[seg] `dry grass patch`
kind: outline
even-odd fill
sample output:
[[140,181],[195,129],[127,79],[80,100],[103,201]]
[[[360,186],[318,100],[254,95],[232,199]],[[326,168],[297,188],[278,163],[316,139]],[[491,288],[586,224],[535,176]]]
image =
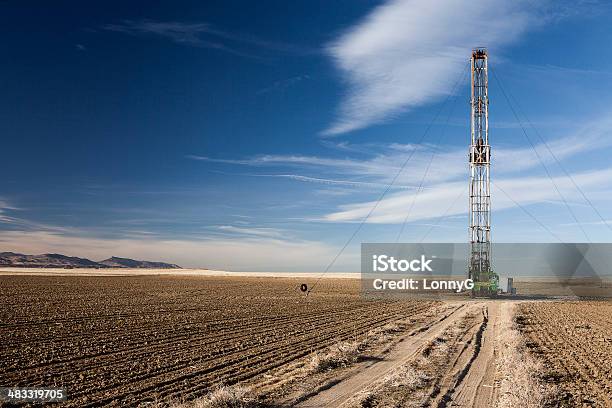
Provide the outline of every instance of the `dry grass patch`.
[[421,398],[424,391],[428,386],[432,379],[425,371],[423,367],[428,365],[429,361],[427,357],[421,356],[417,361],[403,366],[386,375],[381,382],[372,389],[367,390],[358,397],[359,404],[362,408],[383,407],[408,407],[419,406],[418,402]]
[[415,390],[424,387],[429,382],[430,378],[426,373],[411,365],[401,367],[401,369],[386,376],[384,379],[384,384],[392,387],[403,387],[409,390]]
[[313,371],[320,372],[340,367],[346,367],[358,360],[360,344],[359,342],[343,342],[331,346],[327,351],[315,353],[310,362],[310,369]]
[[498,365],[499,370],[503,375],[500,384],[499,396],[497,408],[512,408],[516,407],[529,408],[539,408],[548,406],[551,402],[555,393],[554,387],[542,381],[539,376],[545,371],[541,362],[529,354],[525,346],[525,341],[515,324],[505,336]]
[[346,367],[356,362],[359,358],[361,352],[365,349],[371,346],[387,342],[400,333],[406,330],[408,326],[408,322],[399,321],[401,322],[392,322],[380,327],[368,331],[364,338],[358,341],[342,342],[330,346],[327,350],[313,354],[308,368],[310,371],[321,372],[336,368]]
[[166,404],[156,404],[154,408],[160,408],[164,407],[173,408],[251,408],[260,407],[261,405],[257,403],[255,399],[249,396],[249,389],[241,386],[221,386],[208,393],[206,396],[189,402],[181,402]]

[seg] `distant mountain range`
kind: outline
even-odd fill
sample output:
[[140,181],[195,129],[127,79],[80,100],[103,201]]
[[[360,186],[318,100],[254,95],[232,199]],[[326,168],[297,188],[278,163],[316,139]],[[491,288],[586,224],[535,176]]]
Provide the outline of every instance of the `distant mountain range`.
[[60,254],[52,254],[30,255],[8,252],[0,252],[0,266],[25,267],[50,268],[140,268],[163,269],[181,269],[179,265],[160,262],[142,261],[126,258],[113,257],[97,262],[85,258],[73,257]]

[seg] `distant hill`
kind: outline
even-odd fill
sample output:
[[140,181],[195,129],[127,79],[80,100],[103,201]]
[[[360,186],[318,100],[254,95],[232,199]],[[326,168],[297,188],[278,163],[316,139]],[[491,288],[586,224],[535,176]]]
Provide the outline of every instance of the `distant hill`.
[[0,266],[36,267],[53,267],[64,268],[68,267],[79,268],[90,268],[101,267],[98,263],[85,258],[71,257],[60,254],[29,255],[10,252],[2,252],[0,255]]
[[73,257],[60,254],[52,254],[30,255],[11,252],[0,252],[0,266],[24,267],[45,268],[143,268],[166,269],[181,269],[178,265],[161,262],[141,261],[125,258],[112,257],[102,261],[96,262],[85,258]]
[[121,258],[114,256],[98,263],[114,268],[143,268],[166,269],[180,269],[181,267],[175,264],[171,264],[162,262],[142,261],[125,258]]

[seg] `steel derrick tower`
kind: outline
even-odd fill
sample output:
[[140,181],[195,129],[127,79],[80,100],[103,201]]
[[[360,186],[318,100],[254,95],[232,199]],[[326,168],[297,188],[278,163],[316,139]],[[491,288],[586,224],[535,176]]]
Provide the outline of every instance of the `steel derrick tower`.
[[469,152],[470,180],[469,189],[469,229],[470,249],[468,267],[468,274],[475,284],[472,295],[477,296],[490,296],[497,293],[498,278],[491,268],[491,230],[490,171],[491,149],[489,143],[488,110],[489,106],[488,91],[488,57],[487,50],[482,47],[472,50],[471,63],[471,140]]

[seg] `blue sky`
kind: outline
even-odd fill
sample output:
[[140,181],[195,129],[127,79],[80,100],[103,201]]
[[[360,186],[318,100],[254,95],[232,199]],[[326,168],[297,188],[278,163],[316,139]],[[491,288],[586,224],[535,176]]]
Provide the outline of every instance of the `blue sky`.
[[[141,3],[109,2],[100,3],[60,2],[48,7],[16,2],[0,3],[4,61],[0,68],[0,119],[4,149],[0,197],[0,238],[3,250],[31,253],[56,252],[99,259],[112,255],[174,262],[185,266],[237,270],[322,270],[346,242],[398,172],[403,162],[411,157],[403,171],[332,270],[357,270],[360,242],[431,241],[464,242],[467,238],[467,146],[469,138],[469,85],[464,73],[472,46],[488,47],[491,67],[500,81],[490,78],[490,137],[493,147],[493,239],[498,242],[610,242],[612,231],[604,222],[611,219],[612,88],[611,9],[605,2],[487,1],[318,1]],[[526,138],[498,85],[505,88],[529,134]],[[602,217],[587,202],[564,172],[569,172]]]

